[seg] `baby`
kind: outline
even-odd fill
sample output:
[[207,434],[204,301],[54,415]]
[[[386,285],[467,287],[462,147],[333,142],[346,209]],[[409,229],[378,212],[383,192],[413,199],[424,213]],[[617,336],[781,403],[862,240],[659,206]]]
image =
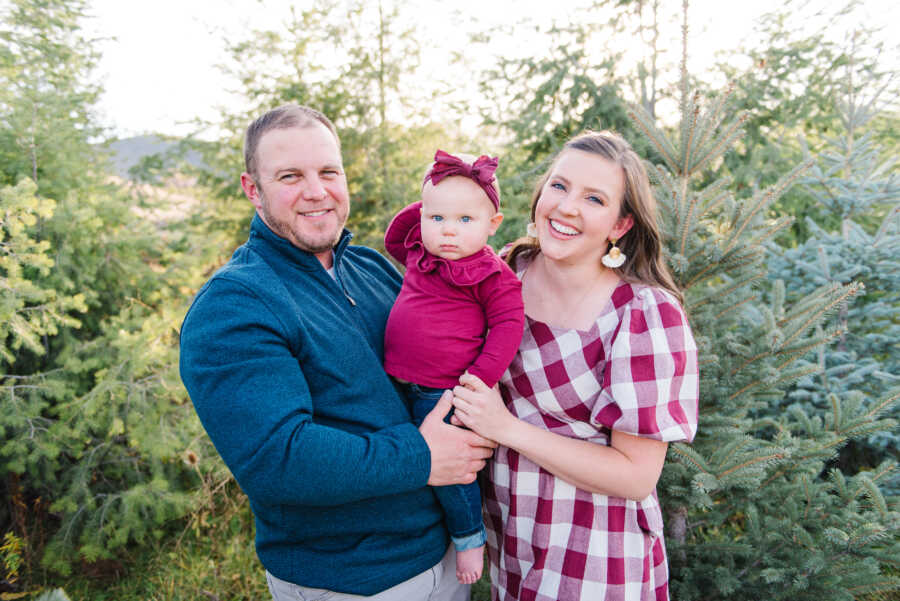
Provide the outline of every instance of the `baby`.
[[[504,219],[499,210],[499,191],[494,174],[498,164],[497,158],[454,156],[438,149],[433,164],[424,178],[421,201],[407,206],[394,217],[385,234],[386,251],[407,267],[402,287],[387,323],[385,335],[385,370],[403,386],[416,424],[420,424],[446,390],[457,386],[459,377],[466,372],[477,376],[490,387],[495,385],[514,357],[523,334],[524,314],[520,280],[486,243]],[[445,513],[447,525],[457,553],[457,578],[466,585],[480,579],[486,535],[482,520],[481,497],[477,483],[434,488]]]

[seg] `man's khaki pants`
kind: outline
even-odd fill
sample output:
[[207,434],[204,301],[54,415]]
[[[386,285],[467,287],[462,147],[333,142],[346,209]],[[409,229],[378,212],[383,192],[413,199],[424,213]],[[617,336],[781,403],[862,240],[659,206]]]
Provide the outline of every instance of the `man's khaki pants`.
[[352,601],[361,600],[384,601],[468,601],[470,596],[470,586],[459,583],[456,577],[456,553],[451,544],[442,560],[432,568],[412,578],[373,596],[364,596],[334,592],[324,589],[305,587],[284,581],[266,572],[267,583],[274,601]]

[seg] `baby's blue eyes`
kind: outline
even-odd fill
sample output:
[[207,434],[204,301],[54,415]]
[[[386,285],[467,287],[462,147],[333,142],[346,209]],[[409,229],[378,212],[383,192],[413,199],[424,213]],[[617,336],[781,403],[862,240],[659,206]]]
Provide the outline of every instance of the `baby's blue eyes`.
[[551,184],[551,187],[562,191],[565,191],[565,187],[562,183],[556,182],[555,182]]
[[[444,217],[439,215],[435,215],[431,217],[432,221],[436,222],[440,222],[444,221]],[[462,216],[459,220],[463,223],[470,223],[473,219],[469,216]]]

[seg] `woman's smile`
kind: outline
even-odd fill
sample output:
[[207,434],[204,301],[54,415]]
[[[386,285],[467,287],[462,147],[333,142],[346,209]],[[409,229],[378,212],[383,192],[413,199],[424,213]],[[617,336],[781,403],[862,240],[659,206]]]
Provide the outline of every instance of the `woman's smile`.
[[549,222],[550,226],[555,232],[569,236],[579,235],[580,231],[573,227],[564,224],[556,220],[550,219]]

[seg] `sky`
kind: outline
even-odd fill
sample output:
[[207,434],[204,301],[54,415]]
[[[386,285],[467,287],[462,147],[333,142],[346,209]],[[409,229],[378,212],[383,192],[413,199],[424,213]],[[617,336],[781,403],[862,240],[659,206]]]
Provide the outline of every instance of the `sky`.
[[[226,40],[244,40],[252,29],[274,29],[285,19],[291,4],[301,7],[309,2],[284,0],[134,0],[88,0],[89,19],[85,22],[85,32],[99,40],[97,48],[103,54],[95,73],[104,89],[98,108],[99,118],[115,137],[127,137],[151,132],[182,136],[194,130],[192,121],[198,117],[216,117],[218,106],[240,102],[226,91],[236,86],[215,66],[227,62]],[[421,17],[420,23],[434,47],[425,56],[438,56],[465,43],[463,27],[448,11],[449,5],[478,18],[479,26],[507,23],[511,15],[526,14],[543,23],[588,2],[583,0],[457,0],[452,3],[430,0],[410,0]],[[738,2],[715,0],[690,0],[690,71],[701,72],[711,65],[717,51],[752,45],[754,28],[758,17],[786,0],[759,0]],[[864,15],[874,23],[900,23],[900,4],[894,0],[864,0]],[[663,6],[675,16],[664,24],[664,30],[678,46],[680,0],[662,0]],[[527,51],[528,36],[523,35],[519,47],[498,49],[510,53]],[[840,24],[828,23],[826,28],[832,35],[840,35]],[[828,0],[806,0],[811,5],[828,4]]]

